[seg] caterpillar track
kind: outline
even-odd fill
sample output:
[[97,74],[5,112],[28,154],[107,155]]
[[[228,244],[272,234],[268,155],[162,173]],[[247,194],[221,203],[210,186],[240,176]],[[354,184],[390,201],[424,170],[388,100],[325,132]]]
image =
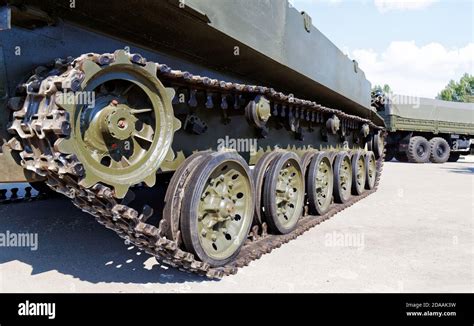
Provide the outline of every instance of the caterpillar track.
[[[76,207],[94,216],[99,223],[115,232],[128,243],[155,257],[160,261],[185,271],[196,273],[211,278],[219,279],[226,275],[234,274],[241,268],[302,234],[313,227],[376,191],[383,165],[385,152],[382,150],[376,162],[375,186],[358,196],[353,196],[343,204],[333,204],[325,214],[318,216],[305,215],[300,218],[295,229],[290,233],[282,235],[268,234],[265,223],[253,227],[237,258],[223,266],[212,267],[196,258],[194,254],[184,250],[179,236],[173,241],[167,234],[172,216],[163,216],[158,226],[147,223],[150,213],[146,207],[141,213],[130,206],[127,197],[117,196],[116,189],[100,182],[85,186],[80,183],[86,176],[84,165],[75,155],[61,151],[61,142],[69,137],[71,132],[71,115],[56,102],[57,94],[65,91],[76,92],[83,78],[85,62],[92,62],[99,66],[107,66],[118,60],[128,60],[128,64],[153,68],[157,78],[174,88],[185,87],[191,89],[221,94],[220,108],[224,111],[228,109],[227,98],[234,97],[264,95],[272,104],[271,116],[285,115],[285,107],[299,119],[316,122],[324,116],[336,115],[341,121],[341,128],[355,129],[362,124],[367,124],[372,131],[383,133],[382,128],[367,119],[347,114],[338,110],[325,107],[311,101],[302,100],[276,91],[267,87],[237,84],[194,75],[187,72],[172,69],[165,65],[148,62],[139,55],[118,51],[113,54],[88,54],[75,59],[58,60],[47,70],[38,68],[35,75],[30,78],[13,101],[18,106],[10,105],[14,110],[12,123],[9,130],[15,137],[11,147],[20,153],[23,167],[45,177],[50,188],[70,198]],[[184,191],[188,185],[190,178],[183,177],[177,189]],[[190,167],[186,166],[179,171],[183,175],[192,174]],[[192,95],[189,102],[193,102]]]

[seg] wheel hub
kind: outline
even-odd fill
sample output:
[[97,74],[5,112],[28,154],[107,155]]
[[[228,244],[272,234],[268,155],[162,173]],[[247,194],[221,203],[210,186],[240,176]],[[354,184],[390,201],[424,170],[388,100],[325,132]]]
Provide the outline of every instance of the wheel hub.
[[292,215],[292,212],[296,206],[298,198],[297,194],[298,188],[296,174],[292,165],[290,165],[287,167],[282,169],[279,174],[277,186],[276,191],[277,202],[279,215],[288,221],[288,217]]
[[229,170],[215,178],[212,178],[208,183],[201,197],[201,204],[199,208],[198,218],[200,233],[202,240],[206,243],[210,242],[214,252],[222,252],[228,249],[232,244],[231,240],[239,236],[236,232],[238,229],[234,223],[241,223],[241,217],[244,214],[245,202],[244,194],[247,190],[244,183],[239,181],[244,178],[237,170]]
[[115,99],[110,105],[104,108],[101,112],[101,116],[103,115],[106,117],[100,121],[104,121],[104,125],[102,130],[108,133],[112,137],[119,140],[125,140],[131,137],[137,131],[135,128],[135,123],[139,120],[130,112],[132,112],[131,108],[124,104],[116,104],[118,103]]

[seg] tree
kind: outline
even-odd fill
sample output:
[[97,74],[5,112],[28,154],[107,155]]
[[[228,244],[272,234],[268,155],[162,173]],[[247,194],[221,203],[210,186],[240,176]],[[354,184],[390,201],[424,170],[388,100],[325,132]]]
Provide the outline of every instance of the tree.
[[438,94],[437,99],[449,101],[460,102],[467,102],[474,103],[474,76],[467,73],[465,73],[461,78],[459,82],[454,82],[456,81],[451,80],[445,88]]

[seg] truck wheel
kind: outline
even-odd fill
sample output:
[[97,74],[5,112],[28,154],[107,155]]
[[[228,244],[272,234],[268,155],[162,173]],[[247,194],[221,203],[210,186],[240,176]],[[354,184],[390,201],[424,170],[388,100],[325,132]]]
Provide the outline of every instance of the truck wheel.
[[415,136],[410,139],[407,152],[407,157],[409,162],[414,163],[425,163],[429,161],[430,155],[430,143],[423,137],[419,136]]
[[449,145],[446,140],[440,137],[436,137],[432,139],[431,139],[429,143],[430,143],[430,161],[433,163],[443,163],[447,162],[450,156],[450,149]]
[[458,153],[450,153],[450,155],[448,159],[448,162],[457,162],[460,157],[460,154]]
[[406,153],[402,152],[396,152],[395,155],[396,160],[400,162],[408,162],[408,159]]

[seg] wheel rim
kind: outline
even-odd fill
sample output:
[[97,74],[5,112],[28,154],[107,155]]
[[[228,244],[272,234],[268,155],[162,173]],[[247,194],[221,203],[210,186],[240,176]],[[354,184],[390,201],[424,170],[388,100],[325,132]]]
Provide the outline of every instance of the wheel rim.
[[315,185],[316,203],[321,212],[325,212],[330,206],[332,197],[333,179],[332,167],[329,158],[323,157],[320,161],[317,169],[316,181]]
[[252,187],[248,176],[245,170],[238,162],[226,161],[217,166],[211,173],[201,193],[201,198],[197,210],[198,219],[197,228],[199,236],[199,241],[204,251],[209,257],[219,260],[225,259],[233,255],[240,247],[247,235],[249,225],[252,220],[253,207],[252,192]]
[[303,206],[304,194],[304,189],[303,176],[298,162],[293,159],[289,159],[284,163],[282,167],[278,172],[276,186],[274,190],[276,209],[275,219],[285,228],[288,229],[295,225],[301,213],[299,208]]
[[339,184],[339,188],[341,195],[342,198],[346,199],[350,196],[351,192],[352,179],[351,162],[348,156],[345,156],[342,160],[340,164],[339,172],[339,176],[338,180]]
[[367,157],[367,187],[368,189],[372,189],[375,183],[376,171],[376,163],[374,155],[371,153],[369,153]]
[[417,155],[421,157],[425,156],[426,152],[427,154],[427,149],[424,144],[421,144],[417,147],[416,152],[417,150]]
[[447,150],[446,149],[444,145],[445,144],[440,144],[437,149],[437,154],[439,157],[443,157],[445,154]]
[[365,160],[363,156],[358,154],[354,172],[355,180],[355,185],[357,194],[361,194],[364,190],[365,185],[366,181],[366,177]]

